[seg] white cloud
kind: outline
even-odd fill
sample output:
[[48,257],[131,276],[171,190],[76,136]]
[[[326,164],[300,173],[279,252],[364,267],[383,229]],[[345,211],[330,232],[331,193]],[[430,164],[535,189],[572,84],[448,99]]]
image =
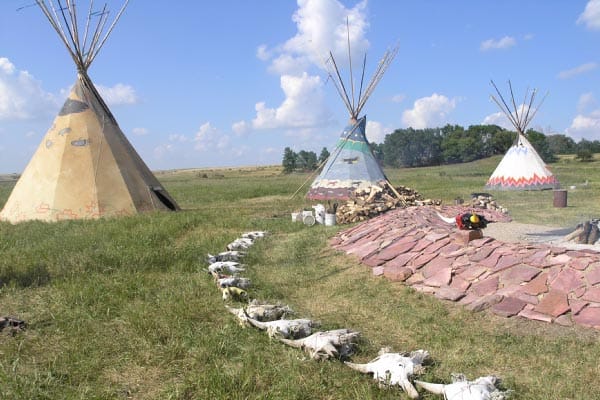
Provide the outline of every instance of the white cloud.
[[577,20],[577,24],[581,24],[585,25],[587,29],[594,30],[600,30],[600,0],[589,0],[583,12]]
[[153,151],[153,152],[155,159],[163,159],[166,155],[171,154],[175,151],[174,146],[170,144],[162,144],[160,145],[155,147]]
[[14,65],[12,64],[8,58],[0,58],[0,72],[1,72],[6,75],[11,75],[14,73],[15,69]]
[[503,112],[500,111],[486,116],[482,122],[483,125],[496,125],[508,130],[514,130],[515,128]]
[[[349,9],[336,0],[298,0],[298,8],[292,18],[297,26],[297,33],[280,47],[282,53],[301,60],[305,58],[318,67],[322,67],[323,61],[331,51],[338,60],[347,60],[347,55],[348,34],[350,38],[352,54],[364,54],[370,44],[364,37],[369,26],[366,16],[366,1],[361,1],[354,7]],[[348,20],[348,30],[346,24]]]
[[147,129],[142,127],[137,127],[132,129],[132,133],[136,136],[144,136],[149,134],[147,133],[149,133]]
[[256,111],[256,116],[252,122],[253,129],[266,129],[285,128],[283,129],[313,127],[329,120],[329,113],[327,110],[324,99],[323,86],[320,77],[316,76],[309,76],[306,72],[299,76],[284,75],[280,79],[281,87],[285,95],[285,99],[279,107],[275,108],[268,108],[264,102],[257,103],[255,107]]
[[256,116],[250,121],[240,121],[232,124],[232,131],[238,135],[254,130],[280,129],[284,135],[292,136],[296,139],[310,140],[323,131],[322,127],[332,121],[332,115],[325,101],[324,81],[314,71],[322,74],[326,67],[325,62],[331,50],[342,73],[347,70],[348,58],[348,35],[351,43],[351,53],[358,61],[370,46],[366,36],[369,25],[367,18],[367,0],[362,0],[352,8],[347,8],[338,0],[297,0],[298,7],[291,19],[296,25],[296,34],[279,44],[272,47],[261,45],[256,50],[257,58],[269,62],[268,71],[280,76],[280,85],[285,98],[278,106],[272,106],[263,101],[255,103]]
[[112,87],[107,87],[100,85],[96,86],[101,95],[104,100],[109,106],[122,105],[136,104],[138,100],[137,96],[133,87],[129,85],[119,83]]
[[406,126],[416,129],[422,129],[432,127],[436,127],[444,125],[448,123],[448,114],[456,107],[457,99],[448,99],[446,96],[435,93],[428,97],[421,98],[415,101],[412,109],[403,111],[402,120]]
[[270,51],[268,50],[267,46],[263,44],[264,45],[260,45],[257,49],[256,55],[259,60],[265,61],[269,60],[271,57]]
[[573,120],[570,127],[566,130],[568,134],[576,140],[583,138],[590,140],[600,140],[600,110],[597,110],[587,115],[578,114]]
[[207,121],[205,124],[201,125],[198,131],[195,135],[193,141],[195,143],[194,148],[201,152],[207,152],[217,150],[222,150],[228,147],[230,142],[229,136],[222,134]]
[[593,70],[598,67],[597,63],[593,62],[589,62],[584,64],[583,64],[571,69],[559,72],[558,78],[563,79],[567,79]]
[[189,141],[189,140],[186,135],[180,134],[170,134],[168,137],[169,142],[185,143]]
[[284,75],[300,75],[310,68],[310,63],[307,58],[299,57],[294,57],[293,55],[286,53],[281,54],[273,60],[268,69],[272,73],[283,76]]
[[367,140],[371,143],[383,143],[385,136],[389,133],[393,131],[393,129],[383,126],[382,123],[375,121],[367,121],[366,128],[366,132]]
[[486,51],[494,49],[506,49],[512,47],[516,45],[516,38],[509,36],[505,36],[500,39],[496,40],[497,39],[489,39],[482,42],[480,46],[480,51]]
[[[514,131],[515,127],[503,111],[499,111],[485,117],[482,124],[487,125],[496,125],[508,130]],[[529,106],[525,104],[518,105],[518,113],[520,117],[527,115],[527,111]],[[535,114],[536,110],[535,108],[532,108],[528,115],[528,119],[531,119],[531,116]],[[512,112],[514,118],[517,119],[516,115]],[[531,128],[531,126],[528,126],[527,129]]]
[[399,94],[395,95],[391,98],[392,102],[397,103],[399,103],[405,100],[406,96],[407,95],[402,94]]
[[240,136],[248,132],[249,131],[249,127],[247,122],[242,120],[243,121],[239,121],[232,124],[232,130],[236,135]]
[[0,58],[0,120],[32,120],[41,117],[49,116],[55,113],[59,107],[60,103],[53,94],[44,91],[39,81],[26,71],[20,71],[12,64],[8,58]]

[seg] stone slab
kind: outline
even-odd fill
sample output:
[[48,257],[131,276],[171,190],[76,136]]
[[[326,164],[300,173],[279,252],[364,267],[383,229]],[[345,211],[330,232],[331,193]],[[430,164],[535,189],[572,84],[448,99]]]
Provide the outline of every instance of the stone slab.
[[447,300],[455,302],[459,300],[465,296],[465,292],[460,290],[455,289],[450,287],[445,287],[441,288],[435,292],[435,297],[436,297],[443,300]]
[[498,303],[502,300],[503,296],[497,294],[494,294],[482,297],[479,297],[465,307],[470,310],[475,312],[479,312],[489,308]]
[[575,323],[586,326],[591,327],[598,329],[600,328],[600,307],[587,307],[582,310],[578,314],[573,316],[573,319]]
[[512,267],[512,268],[502,271],[500,275],[500,281],[504,286],[509,285],[519,285],[524,282],[529,282],[534,278],[541,273],[541,269],[537,268],[527,265],[523,264],[519,264]]
[[551,290],[556,290],[568,293],[574,290],[583,285],[583,277],[580,271],[570,268],[563,268],[558,274],[556,278],[550,282],[550,286]]
[[518,315],[523,318],[551,323],[554,319],[552,317],[546,314],[537,312],[532,310],[524,309],[518,314]]
[[412,275],[412,271],[408,268],[404,267],[386,267],[383,274],[385,277],[392,281],[404,281]]
[[481,230],[462,230],[455,232],[453,236],[453,240],[457,243],[465,245],[469,244],[469,242],[479,239],[483,239],[483,234]]
[[546,314],[552,317],[557,317],[569,311],[570,307],[569,306],[567,297],[566,293],[556,290],[551,290],[541,299],[539,304],[534,308],[535,311],[544,314]]
[[518,313],[522,311],[526,304],[527,303],[523,301],[514,297],[509,297],[505,296],[501,301],[496,304],[492,306],[492,312],[500,316],[509,317],[517,315]]
[[428,278],[432,276],[437,274],[439,270],[446,269],[451,269],[451,260],[444,257],[438,257],[434,258],[422,267],[421,270],[425,278]]
[[585,300],[591,302],[600,303],[600,287],[593,287],[588,289],[587,289],[585,293],[581,296],[581,300]]
[[494,276],[486,278],[482,281],[476,282],[471,285],[470,292],[471,292],[481,297],[489,295],[496,292],[498,288],[499,279],[498,276]]
[[522,292],[532,295],[539,295],[548,291],[548,286],[547,282],[548,278],[548,274],[549,273],[545,272],[540,274],[526,284],[522,286]]
[[590,266],[586,272],[585,277],[585,278],[589,285],[595,285],[599,283],[600,283],[600,265],[593,265],[595,266]]

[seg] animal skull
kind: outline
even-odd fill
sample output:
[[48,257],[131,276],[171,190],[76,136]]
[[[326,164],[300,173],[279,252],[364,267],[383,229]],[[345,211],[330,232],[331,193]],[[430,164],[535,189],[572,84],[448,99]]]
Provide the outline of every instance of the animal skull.
[[240,277],[232,276],[228,276],[226,277],[217,277],[217,284],[219,288],[231,287],[235,287],[243,289],[247,289],[251,286],[251,282],[249,278]]
[[218,253],[217,255],[212,255],[209,253],[207,257],[207,260],[209,264],[219,261],[238,261],[246,255],[246,253],[241,251],[226,251]]
[[453,383],[449,384],[437,384],[419,381],[415,381],[415,385],[435,394],[443,394],[445,399],[450,400],[502,400],[507,399],[509,395],[509,391],[500,391],[496,386],[501,380],[495,376],[486,376],[478,378],[473,381],[468,381],[465,376],[461,374],[453,375]]
[[287,306],[266,304],[259,304],[255,299],[249,305],[244,308],[238,308],[226,307],[233,314],[237,316],[242,326],[250,324],[246,321],[250,318],[262,322],[278,320],[294,312]]
[[246,314],[248,323],[253,326],[262,330],[266,330],[269,337],[280,337],[288,339],[296,339],[303,338],[311,334],[311,328],[316,325],[314,322],[308,319],[301,319],[285,320],[285,319],[263,322],[252,319]]
[[233,241],[226,246],[228,250],[232,251],[239,250],[246,250],[251,246],[253,245],[253,240],[249,238],[238,238]]
[[418,350],[410,353],[408,356],[404,354],[387,352],[386,349],[381,349],[378,357],[365,364],[357,364],[349,362],[345,362],[349,367],[363,373],[372,373],[374,379],[384,386],[391,386],[398,385],[412,398],[418,398],[418,393],[409,379],[413,374],[421,373],[423,363],[429,356],[429,352],[422,350]]
[[300,348],[309,353],[311,359],[319,360],[320,359],[327,359],[331,357],[337,357],[342,358],[351,354],[356,344],[355,340],[360,336],[359,332],[348,330],[350,329],[336,329],[338,330],[323,331],[317,332],[305,338],[295,340],[279,338],[279,340],[288,345],[293,347]]
[[231,286],[227,287],[221,288],[222,293],[222,297],[224,301],[231,299],[239,301],[248,301],[248,293],[244,290],[240,288]]
[[236,273],[245,271],[245,265],[239,263],[234,261],[217,261],[210,264],[208,268],[208,272],[212,274],[213,273],[219,273],[223,272]]
[[266,231],[249,231],[251,232],[246,232],[241,235],[242,238],[248,238],[253,240],[258,238],[262,238],[266,236],[269,233]]

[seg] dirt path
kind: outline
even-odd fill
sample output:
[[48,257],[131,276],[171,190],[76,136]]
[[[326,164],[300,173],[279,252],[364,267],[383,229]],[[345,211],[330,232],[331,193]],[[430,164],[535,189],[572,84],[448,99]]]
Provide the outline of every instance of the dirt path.
[[484,235],[508,243],[541,243],[550,245],[559,246],[574,250],[588,249],[595,250],[600,252],[600,245],[586,245],[573,243],[564,241],[564,237],[574,231],[574,227],[563,228],[559,227],[552,227],[540,225],[519,223],[513,221],[511,222],[496,222],[489,224],[484,231]]

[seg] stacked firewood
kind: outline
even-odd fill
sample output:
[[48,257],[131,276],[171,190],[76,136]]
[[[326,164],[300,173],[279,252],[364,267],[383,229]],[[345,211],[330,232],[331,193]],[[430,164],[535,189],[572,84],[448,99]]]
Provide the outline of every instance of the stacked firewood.
[[573,242],[579,244],[595,244],[600,237],[600,232],[599,227],[600,219],[591,219],[593,220],[586,221],[577,225],[575,230],[569,234],[565,236],[564,240],[568,242]]
[[420,205],[441,205],[441,200],[423,199],[423,196],[417,191],[405,186],[399,186],[395,188],[388,186],[381,187],[375,185],[365,189],[359,189],[354,192],[351,198],[337,208],[336,219],[338,224],[354,223],[368,219],[398,207],[404,207]]
[[472,193],[471,203],[471,207],[476,208],[484,209],[493,210],[501,212],[505,214],[509,211],[504,207],[500,206],[496,201],[490,194],[484,193]]

